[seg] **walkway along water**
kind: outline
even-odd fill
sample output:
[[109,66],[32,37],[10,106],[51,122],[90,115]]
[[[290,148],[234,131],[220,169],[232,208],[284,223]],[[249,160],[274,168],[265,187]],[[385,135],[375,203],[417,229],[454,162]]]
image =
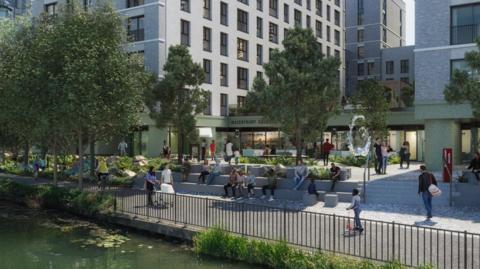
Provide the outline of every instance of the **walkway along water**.
[[123,190],[114,193],[116,201],[116,215],[136,221],[171,227],[180,227],[187,238],[192,235],[186,231],[194,232],[203,229],[218,226],[230,232],[244,236],[276,241],[283,240],[290,244],[309,250],[319,250],[364,258],[379,261],[389,261],[396,260],[407,266],[418,266],[424,264],[431,264],[438,268],[456,268],[473,269],[480,268],[480,234],[456,231],[370,220],[362,220],[365,231],[363,235],[344,236],[344,231],[348,224],[353,222],[353,218],[348,217],[270,207],[245,203],[240,201],[227,201],[184,195],[157,193],[153,194],[157,206],[146,206],[146,193],[139,190]]

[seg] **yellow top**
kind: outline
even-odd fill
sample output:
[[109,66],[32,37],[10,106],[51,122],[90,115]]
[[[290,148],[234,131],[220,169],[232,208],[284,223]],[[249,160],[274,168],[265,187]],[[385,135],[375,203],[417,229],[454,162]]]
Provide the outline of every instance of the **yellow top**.
[[102,160],[99,160],[98,168],[98,172],[100,173],[104,173],[105,174],[109,172],[107,165],[105,161],[105,160],[100,159]]

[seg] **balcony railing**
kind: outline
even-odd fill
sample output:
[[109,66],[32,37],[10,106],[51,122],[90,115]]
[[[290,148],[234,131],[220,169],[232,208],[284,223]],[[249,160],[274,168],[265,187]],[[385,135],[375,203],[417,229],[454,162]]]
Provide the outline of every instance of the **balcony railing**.
[[480,24],[471,24],[473,25],[469,25],[453,26],[451,28],[451,45],[463,44],[472,43],[476,42],[476,40],[480,35]]

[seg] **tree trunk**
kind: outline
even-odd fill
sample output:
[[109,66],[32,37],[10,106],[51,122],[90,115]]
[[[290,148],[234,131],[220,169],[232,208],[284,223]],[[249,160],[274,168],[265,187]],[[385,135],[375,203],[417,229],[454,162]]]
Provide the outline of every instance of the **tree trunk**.
[[302,158],[302,150],[301,135],[301,131],[299,127],[296,127],[295,135],[296,143],[296,148],[297,152],[296,157],[296,164],[298,165],[300,162]]
[[26,144],[25,142],[24,149],[23,162],[24,166],[24,170],[27,170],[28,169],[29,159],[29,151],[30,149],[28,141]]
[[79,154],[79,169],[78,173],[79,179],[78,185],[79,189],[82,189],[83,187],[83,180],[84,168],[83,161],[84,157],[83,146],[83,142],[82,131],[80,130],[78,134],[78,138]]
[[94,135],[91,135],[89,138],[89,144],[90,150],[89,148],[90,160],[90,177],[93,178],[95,177],[95,144]]
[[57,150],[57,146],[56,135],[54,135],[53,152],[53,183],[56,187],[57,186],[58,180],[58,161]]
[[183,158],[183,149],[184,139],[184,135],[182,131],[179,131],[178,134],[179,139],[178,140],[178,158],[177,162],[178,164],[182,164]]

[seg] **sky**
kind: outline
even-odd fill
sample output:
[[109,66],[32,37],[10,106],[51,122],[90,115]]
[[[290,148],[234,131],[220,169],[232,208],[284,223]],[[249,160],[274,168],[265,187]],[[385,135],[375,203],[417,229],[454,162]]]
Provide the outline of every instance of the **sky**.
[[415,43],[415,0],[403,0],[406,4],[406,24],[407,22],[406,29],[406,44],[409,45],[414,45]]

